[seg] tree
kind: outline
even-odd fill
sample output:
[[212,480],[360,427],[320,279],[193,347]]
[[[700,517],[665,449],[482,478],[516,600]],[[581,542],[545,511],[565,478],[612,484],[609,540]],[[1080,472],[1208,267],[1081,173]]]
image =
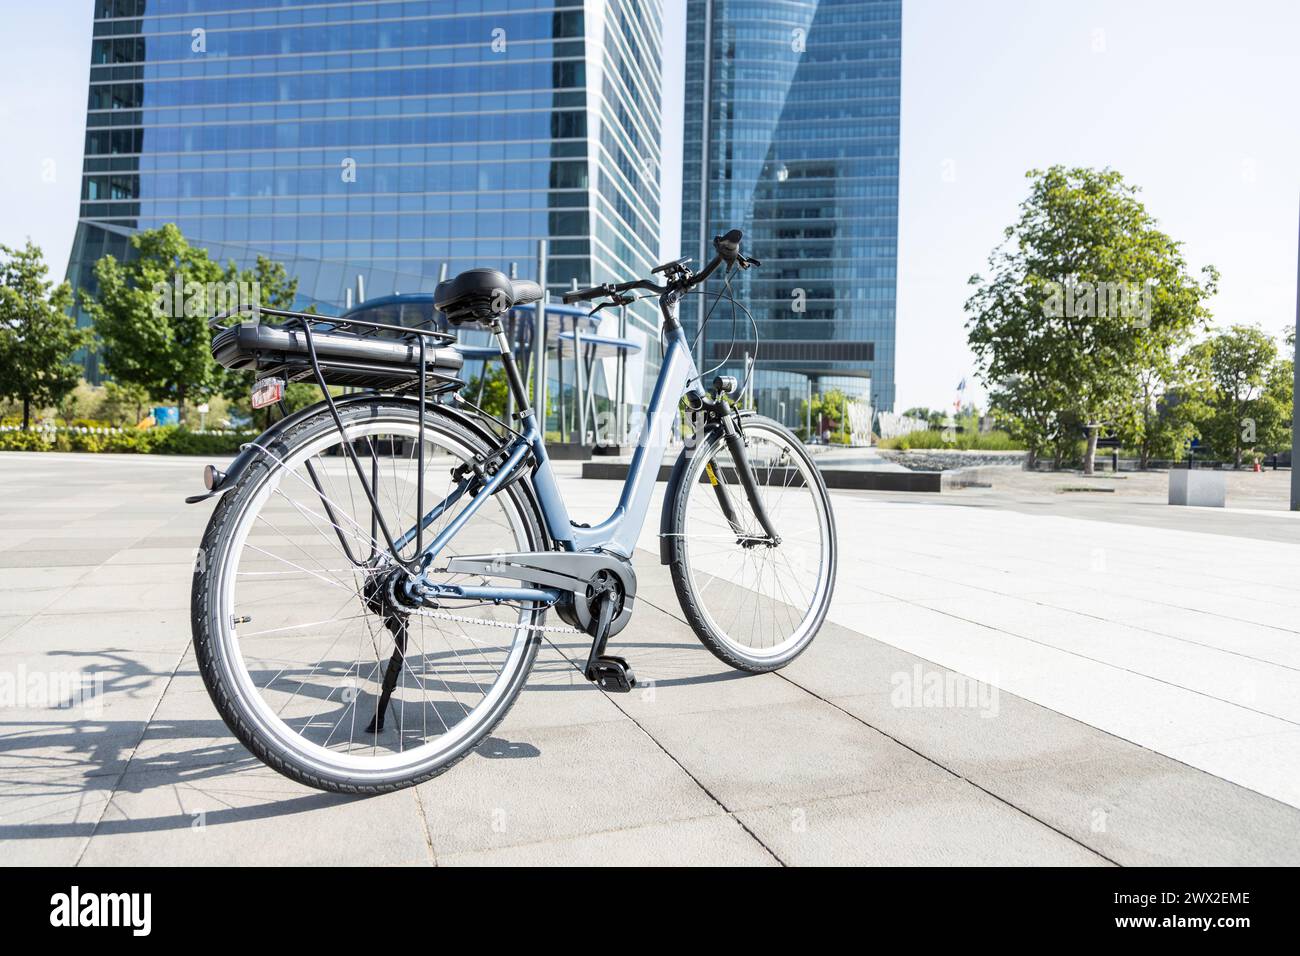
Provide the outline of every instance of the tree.
[[[833,388],[811,396],[811,418],[813,434],[807,437],[810,441],[819,439],[823,432],[829,432],[832,441],[837,441],[843,430],[845,417],[847,413],[847,397],[841,390]],[[809,399],[801,401],[800,415],[805,421],[809,420]]]
[[21,402],[23,407],[23,430],[30,430],[32,409],[59,404],[80,382],[81,368],[70,360],[74,352],[89,345],[92,339],[91,330],[77,328],[76,319],[68,312],[73,300],[71,287],[66,281],[56,286],[47,279],[48,269],[40,249],[29,240],[23,250],[0,246],[0,396]]
[[1188,356],[1196,374],[1201,399],[1195,422],[1197,430],[1215,455],[1230,459],[1239,468],[1246,453],[1274,449],[1283,445],[1289,427],[1291,411],[1291,363],[1279,359],[1277,342],[1260,329],[1252,326],[1235,325],[1196,345]]
[[908,409],[901,414],[905,417],[913,418],[927,423],[930,428],[937,430],[943,428],[948,413],[941,411],[933,410],[923,406],[916,406]]
[[1185,360],[1174,360],[1169,365],[1155,364],[1139,369],[1135,378],[1132,411],[1116,423],[1116,431],[1126,447],[1137,450],[1139,468],[1146,470],[1153,459],[1178,459],[1189,440],[1197,434],[1195,422],[1202,406],[1200,393],[1196,390],[1196,375]]
[[1187,340],[1209,317],[1203,302],[1215,292],[1217,273],[1207,266],[1199,282],[1189,275],[1178,244],[1160,230],[1137,197],[1138,191],[1114,171],[1059,167],[1029,171],[1030,195],[1020,206],[1020,215],[989,258],[990,277],[971,276],[974,292],[966,304],[968,336],[996,413],[1007,419],[1011,434],[1026,444],[1031,462],[1049,450],[1058,468],[1082,435],[1088,437],[1083,470],[1091,474],[1099,429],[1120,424],[1131,411],[1137,376]]
[[207,321],[230,294],[228,277],[203,249],[191,247],[175,224],[135,234],[130,241],[137,254],[126,264],[106,255],[94,265],[99,294],[84,298],[105,351],[104,368],[112,378],[123,384],[141,386],[155,400],[176,401],[183,423],[187,399],[208,394],[219,380],[210,353]]
[[1260,443],[1259,450],[1264,453],[1286,451],[1292,449],[1292,434],[1295,372],[1294,358],[1290,359],[1281,359],[1275,363],[1266,382],[1265,393],[1279,418],[1276,425],[1270,428],[1265,441]]
[[469,381],[462,394],[469,397],[489,414],[501,418],[505,417],[508,402],[509,388],[504,368],[499,366],[489,369],[485,367],[482,373]]
[[104,383],[103,415],[115,424],[128,423],[134,425],[142,420],[145,406],[149,396],[143,388],[137,385],[125,385],[110,380]]

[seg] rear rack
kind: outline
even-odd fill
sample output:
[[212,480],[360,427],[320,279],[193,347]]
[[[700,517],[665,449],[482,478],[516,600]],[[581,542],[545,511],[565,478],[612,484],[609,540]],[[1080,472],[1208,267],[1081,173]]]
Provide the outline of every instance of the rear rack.
[[[378,473],[367,476],[328,387],[332,384],[374,389],[392,393],[415,393],[418,399],[418,434],[423,437],[429,397],[460,389],[465,384],[457,377],[465,357],[450,345],[457,340],[452,334],[432,329],[321,315],[275,308],[261,307],[228,311],[209,320],[209,330],[217,330],[210,341],[214,359],[229,369],[254,371],[259,377],[284,375],[285,382],[314,379],[342,440],[342,445],[372,509],[372,555],[380,533],[394,559],[403,563],[397,543],[381,514],[375,495]],[[417,468],[417,514],[424,515],[424,440],[415,440]],[[423,548],[424,522],[416,522],[416,556]],[[334,527],[350,558],[351,550],[336,523]],[[274,323],[262,322],[264,315],[282,320]],[[316,477],[310,460],[306,466],[315,483]],[[330,514],[330,506],[322,491],[322,504]]]
[[456,342],[456,336],[447,332],[410,326],[401,326],[343,317],[336,317],[262,306],[256,309],[236,309],[216,316],[209,321],[209,329],[217,329],[227,320],[238,317],[243,321],[260,321],[260,317],[265,315],[323,327],[315,330],[319,332],[336,332],[356,334],[362,336],[374,335],[382,331],[392,332],[400,336],[425,336],[444,343]]
[[[457,376],[463,364],[463,355],[450,347],[456,336],[438,330],[272,308],[234,310],[214,317],[208,324],[215,331],[211,346],[214,360],[229,369],[254,371],[259,377],[282,376],[287,382],[317,379],[320,386],[337,385],[399,392],[415,390],[423,374],[428,390],[439,394],[464,385]],[[279,321],[264,321],[268,316]]]

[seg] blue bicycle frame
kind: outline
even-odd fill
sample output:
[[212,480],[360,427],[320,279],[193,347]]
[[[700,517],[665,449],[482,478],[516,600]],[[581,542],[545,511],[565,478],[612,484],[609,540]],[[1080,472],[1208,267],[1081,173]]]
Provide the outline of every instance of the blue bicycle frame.
[[[508,481],[530,453],[536,461],[532,479],[548,534],[568,552],[597,550],[630,559],[645,521],[663,457],[669,441],[681,396],[705,396],[688,338],[672,313],[676,300],[662,302],[667,345],[664,358],[618,504],[607,519],[589,528],[573,524],[557,483],[546,448],[543,432],[531,406],[522,413],[523,431],[505,445],[506,458],[458,514],[423,549],[417,560],[427,572],[435,559],[485,501]],[[428,597],[480,600],[536,601],[553,605],[562,592],[551,588],[448,585],[419,580],[417,591]],[[464,480],[422,518],[420,525],[426,528],[448,511],[468,490],[468,480]],[[418,531],[413,527],[395,542],[399,549],[414,540]],[[503,359],[510,360],[502,339]]]

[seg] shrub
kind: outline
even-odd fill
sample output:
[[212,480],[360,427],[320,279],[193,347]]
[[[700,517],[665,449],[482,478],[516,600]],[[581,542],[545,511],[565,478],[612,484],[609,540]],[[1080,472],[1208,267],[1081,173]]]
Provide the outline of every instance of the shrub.
[[24,431],[19,429],[0,431],[0,450],[21,451],[48,451],[54,447],[48,437],[48,433],[36,430]]
[[236,454],[241,446],[256,437],[254,433],[216,432],[196,432],[176,425],[146,429],[125,429],[120,431],[63,429],[52,432],[36,430],[24,432],[20,430],[0,431],[0,450],[81,452],[86,453],[159,454],[213,456]]
[[995,431],[984,433],[969,431],[946,433],[949,440],[945,440],[946,430],[924,429],[904,435],[881,440],[878,447],[899,450],[922,449],[995,451],[1022,450],[1024,446],[1005,432]]
[[224,455],[237,453],[240,447],[255,438],[257,433],[213,432],[199,432],[177,427],[171,427],[164,429],[153,429],[149,431],[164,432],[161,439],[152,451],[163,454],[190,455]]

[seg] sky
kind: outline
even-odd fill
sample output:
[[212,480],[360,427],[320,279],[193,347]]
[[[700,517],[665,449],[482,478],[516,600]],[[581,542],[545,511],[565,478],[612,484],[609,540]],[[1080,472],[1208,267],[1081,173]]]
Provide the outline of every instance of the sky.
[[[979,0],[903,0],[903,26],[896,408],[948,405],[960,380],[968,380],[967,398],[983,399],[963,330],[969,277],[980,272],[1027,192],[1026,171],[1054,164],[1111,166],[1143,190],[1142,199],[1165,231],[1181,242],[1192,269],[1213,263],[1221,272],[1220,292],[1210,304],[1218,324],[1254,323],[1275,334],[1296,321],[1297,237],[1300,227],[1300,61],[1300,4],[1290,0]],[[92,0],[59,0],[42,4],[9,4],[0,44],[0,121],[6,131],[5,175],[0,176],[0,244],[15,245],[30,237],[42,246],[56,276],[65,271],[76,220],[89,58]],[[665,0],[662,242],[663,258],[676,257],[679,245],[684,0]]]

